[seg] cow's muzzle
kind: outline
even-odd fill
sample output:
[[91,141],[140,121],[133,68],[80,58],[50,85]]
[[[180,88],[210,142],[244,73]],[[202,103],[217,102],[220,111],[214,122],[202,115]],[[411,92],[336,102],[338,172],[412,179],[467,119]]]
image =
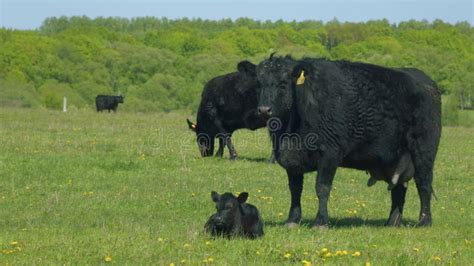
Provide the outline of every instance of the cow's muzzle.
[[272,110],[271,106],[259,106],[258,109],[259,114],[263,116],[271,116],[272,114]]

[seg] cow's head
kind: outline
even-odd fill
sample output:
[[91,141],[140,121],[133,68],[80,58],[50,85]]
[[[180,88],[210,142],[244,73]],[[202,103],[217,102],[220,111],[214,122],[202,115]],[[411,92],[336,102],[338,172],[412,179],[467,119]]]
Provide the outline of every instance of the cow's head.
[[294,101],[296,87],[305,83],[305,71],[306,65],[302,62],[297,61],[288,56],[284,57],[274,57],[273,54],[270,58],[263,61],[257,66],[257,76],[261,85],[261,91],[259,99],[259,105],[258,109],[261,114],[268,117],[274,117],[282,119],[288,118]]
[[227,192],[221,195],[214,191],[211,191],[211,198],[214,203],[215,202],[217,211],[213,218],[213,224],[221,228],[231,230],[236,224],[240,220],[242,212],[242,208],[241,204],[245,203],[248,198],[248,193],[244,192],[240,193],[236,198],[232,193]]
[[214,147],[215,137],[210,135],[202,130],[202,128],[188,119],[186,119],[188,127],[193,131],[195,132],[197,137],[196,138],[199,150],[202,157],[212,156],[214,151]]
[[123,103],[124,101],[124,96],[120,95],[116,97],[116,98],[118,102],[119,103]]

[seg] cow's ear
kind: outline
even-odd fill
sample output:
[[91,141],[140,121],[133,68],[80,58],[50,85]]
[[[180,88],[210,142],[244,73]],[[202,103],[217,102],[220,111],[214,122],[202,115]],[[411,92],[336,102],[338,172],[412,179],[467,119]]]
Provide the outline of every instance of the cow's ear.
[[307,71],[309,70],[309,67],[307,65],[303,64],[298,64],[293,68],[292,75],[292,79],[295,83],[297,85],[302,85],[304,84],[306,80],[306,76],[311,72]]
[[188,119],[186,119],[187,123],[189,128],[195,132],[196,132],[197,126],[197,125],[193,123]]
[[215,191],[212,191],[211,193],[211,197],[212,201],[217,203],[220,199],[220,195]]
[[242,204],[246,202],[248,198],[249,194],[246,192],[242,192],[238,195],[237,199],[240,204]]
[[247,74],[254,76],[256,75],[256,65],[250,62],[245,60],[246,61],[240,61],[242,62],[238,63],[237,68],[240,73]]

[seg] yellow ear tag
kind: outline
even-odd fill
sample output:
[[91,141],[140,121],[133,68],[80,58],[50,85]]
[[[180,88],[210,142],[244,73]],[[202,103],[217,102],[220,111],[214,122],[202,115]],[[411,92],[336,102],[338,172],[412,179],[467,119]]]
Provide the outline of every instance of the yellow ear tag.
[[190,126],[194,129],[196,129],[196,125],[194,124],[193,124]]
[[298,78],[296,83],[297,85],[301,85],[304,84],[305,81],[304,70],[303,70]]

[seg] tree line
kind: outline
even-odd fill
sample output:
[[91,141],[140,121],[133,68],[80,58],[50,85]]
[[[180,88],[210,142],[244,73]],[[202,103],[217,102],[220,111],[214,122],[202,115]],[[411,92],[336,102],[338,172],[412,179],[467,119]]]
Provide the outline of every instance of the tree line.
[[122,110],[146,112],[197,108],[203,86],[210,78],[236,70],[236,64],[243,59],[258,63],[274,51],[280,54],[290,54],[297,58],[305,56],[366,62],[391,67],[415,67],[423,70],[438,83],[443,93],[445,124],[458,124],[458,108],[473,109],[474,85],[474,28],[467,22],[461,22],[454,25],[438,20],[432,22],[411,20],[393,25],[386,20],[377,20],[360,23],[341,22],[334,20],[327,22],[312,20],[298,22],[274,21],[260,21],[247,18],[215,20],[193,19],[175,19],[144,17],[130,19],[97,17],[93,19],[84,17],[52,17],[45,20],[37,30],[0,29],[0,106],[61,108],[63,96],[67,96],[70,104],[78,108],[93,108],[96,94],[122,94],[126,96]]

